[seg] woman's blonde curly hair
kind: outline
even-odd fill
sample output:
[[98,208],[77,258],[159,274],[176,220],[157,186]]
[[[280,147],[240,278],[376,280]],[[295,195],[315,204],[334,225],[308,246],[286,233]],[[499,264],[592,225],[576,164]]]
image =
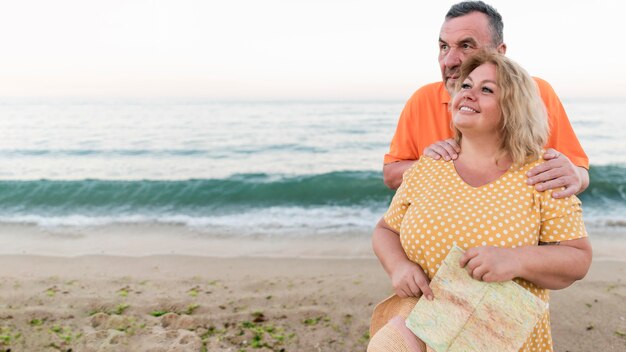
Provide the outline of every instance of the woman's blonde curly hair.
[[[464,61],[460,70],[460,75],[455,88],[455,94],[459,91],[463,82],[474,69],[488,62],[496,66],[496,78],[499,94],[498,98],[502,116],[500,131],[500,148],[503,153],[509,154],[514,164],[519,166],[539,158],[542,150],[547,141],[549,130],[547,113],[535,82],[523,68],[512,60],[499,53],[491,51],[481,51],[481,52]],[[462,133],[453,125],[457,144],[462,138]]]

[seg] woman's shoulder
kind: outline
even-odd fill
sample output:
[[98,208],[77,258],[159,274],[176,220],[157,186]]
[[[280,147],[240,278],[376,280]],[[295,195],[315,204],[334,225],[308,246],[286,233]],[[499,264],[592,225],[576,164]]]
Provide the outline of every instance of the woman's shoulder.
[[430,158],[432,157],[423,156],[417,161],[420,162],[423,166],[424,167],[445,167],[446,164],[451,162],[452,161],[447,161],[442,158],[438,159]]
[[[558,208],[559,207],[568,204],[576,204],[580,205],[581,203],[580,199],[576,195],[572,195],[568,197],[562,198],[554,198],[552,194],[556,189],[550,189],[539,191],[532,185],[528,185],[529,189],[533,189],[532,190],[536,199],[547,209],[554,207]],[[519,172],[521,172],[524,176],[526,178],[529,171],[535,167],[543,164],[547,161],[542,157],[546,150],[542,150],[539,157],[537,159],[529,161],[525,164],[521,166]],[[562,187],[558,189],[565,189]]]
[[414,164],[405,171],[403,175],[403,179],[412,179],[417,178],[430,177],[434,174],[441,172],[441,170],[445,168],[448,162],[442,159],[436,160],[432,158],[425,156],[421,156]]
[[525,174],[529,171],[535,167],[545,163],[545,161],[542,156],[545,152],[545,150],[541,150],[540,154],[539,156],[535,158],[531,158],[524,164],[520,166],[519,167],[519,171]]

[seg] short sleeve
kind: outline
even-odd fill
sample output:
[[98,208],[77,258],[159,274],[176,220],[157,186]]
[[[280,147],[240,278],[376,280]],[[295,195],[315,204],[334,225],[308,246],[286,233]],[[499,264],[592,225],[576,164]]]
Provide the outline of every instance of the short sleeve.
[[407,102],[401,114],[393,137],[391,142],[389,152],[384,157],[384,163],[386,164],[398,161],[407,160],[415,160],[419,159],[419,153],[414,146],[415,144],[413,139],[417,137],[412,132],[416,130],[415,124],[417,120],[418,109],[416,107],[418,104],[418,92],[416,92]]
[[558,242],[587,237],[586,229],[583,221],[582,214],[581,201],[575,196],[562,199],[554,199],[551,194],[551,190],[538,193],[541,202],[540,209],[541,228],[539,238],[539,242]]
[[414,176],[417,171],[420,161],[418,161],[405,171],[403,175],[403,181],[401,185],[397,190],[388,209],[383,217],[386,223],[397,232],[399,233],[403,219],[411,203],[411,182],[409,182]]

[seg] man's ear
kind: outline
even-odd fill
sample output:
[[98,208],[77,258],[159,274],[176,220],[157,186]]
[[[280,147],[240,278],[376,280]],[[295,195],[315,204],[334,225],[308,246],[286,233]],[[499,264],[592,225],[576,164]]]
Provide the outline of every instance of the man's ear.
[[506,52],[507,47],[505,43],[501,43],[496,49],[497,52],[504,55]]

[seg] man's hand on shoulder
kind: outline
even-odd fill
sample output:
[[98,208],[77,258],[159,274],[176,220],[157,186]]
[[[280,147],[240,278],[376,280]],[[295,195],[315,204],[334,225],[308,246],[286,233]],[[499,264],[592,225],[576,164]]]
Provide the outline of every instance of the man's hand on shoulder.
[[427,147],[424,151],[424,155],[436,160],[442,158],[447,161],[456,159],[461,150],[459,146],[454,139],[448,139],[436,142]]
[[[451,160],[455,160],[460,152],[460,148],[454,139],[447,139],[442,141],[436,142],[427,147],[424,151],[424,155],[433,159],[437,160],[442,158],[447,161]],[[396,189],[401,185],[403,173],[410,167],[411,167],[416,160],[403,160],[385,164],[383,168],[383,177],[385,185],[391,189]]]
[[543,156],[546,161],[530,170],[527,174],[528,178],[527,183],[535,186],[536,191],[542,191],[556,189],[562,187],[566,187],[563,190],[552,192],[553,198],[565,198],[575,194],[578,194],[585,190],[589,184],[588,171],[581,167],[575,165],[564,155],[553,149],[547,149]]

